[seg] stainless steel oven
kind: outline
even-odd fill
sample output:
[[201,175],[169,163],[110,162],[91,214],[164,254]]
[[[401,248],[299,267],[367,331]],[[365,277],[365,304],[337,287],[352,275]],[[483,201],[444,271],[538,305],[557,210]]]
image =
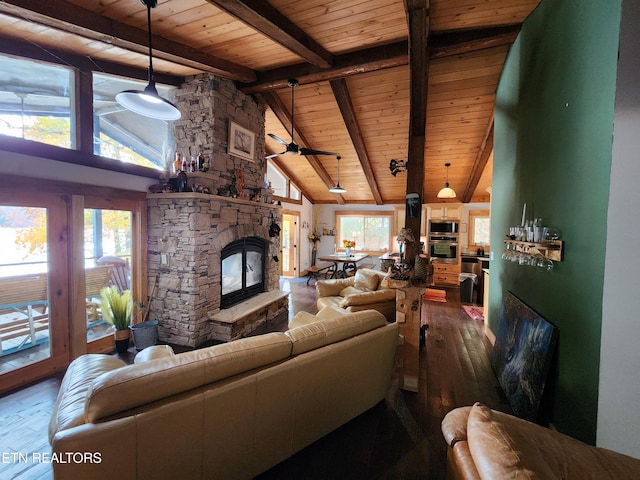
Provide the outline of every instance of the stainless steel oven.
[[458,235],[430,235],[428,241],[429,251],[429,255],[431,262],[440,263],[457,263],[458,259]]

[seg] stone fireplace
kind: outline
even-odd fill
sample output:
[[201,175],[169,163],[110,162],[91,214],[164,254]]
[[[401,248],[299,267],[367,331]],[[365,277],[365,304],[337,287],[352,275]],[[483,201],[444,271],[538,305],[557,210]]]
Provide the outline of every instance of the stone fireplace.
[[[203,186],[211,193],[184,192],[148,194],[148,266],[149,292],[154,291],[150,304],[150,318],[159,319],[159,341],[193,347],[214,341],[226,341],[245,335],[270,319],[286,314],[288,307],[287,295],[279,293],[279,237],[269,235],[271,222],[281,223],[280,207],[271,203],[270,192],[264,188],[264,112],[254,100],[236,90],[232,82],[209,75],[201,75],[189,79],[176,96],[176,102],[184,117],[176,123],[176,150],[186,156],[202,154],[210,161],[210,171],[188,174],[188,187]],[[244,299],[232,298],[228,305],[239,302],[225,317],[221,304],[223,288],[222,252],[228,245],[245,243],[249,239],[264,246],[261,262],[260,286],[256,287],[251,278],[249,291],[262,299],[243,306]],[[230,120],[256,133],[255,159],[249,160],[229,155],[227,147]],[[237,197],[228,196],[229,188],[240,171],[245,185],[238,185]]]

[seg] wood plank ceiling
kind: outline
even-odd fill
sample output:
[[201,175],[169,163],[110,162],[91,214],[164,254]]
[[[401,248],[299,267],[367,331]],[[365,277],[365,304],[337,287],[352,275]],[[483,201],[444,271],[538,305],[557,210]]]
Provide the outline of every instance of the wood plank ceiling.
[[[287,80],[294,77],[301,83],[295,90],[295,141],[299,146],[340,153],[340,183],[348,192],[334,195],[327,189],[337,181],[337,162],[334,156],[281,155],[273,159],[313,203],[404,203],[408,175],[422,177],[423,203],[435,202],[446,177],[445,163],[450,162],[449,182],[458,195],[454,201],[487,201],[491,177],[494,99],[498,78],[510,46],[524,20],[541,0],[200,0],[160,0],[152,15],[155,72],[181,77],[208,71],[236,81],[239,88],[266,106],[266,131],[291,142],[292,100]],[[146,68],[146,7],[138,0],[0,0],[0,51],[15,53],[24,45],[132,67]],[[408,172],[393,176],[389,169],[390,159],[409,159],[409,125],[426,125],[425,145],[412,154]],[[282,152],[285,148],[267,135],[265,155]],[[412,25],[409,19],[411,11],[421,12],[426,24]],[[427,39],[425,52],[420,51],[421,34]]]

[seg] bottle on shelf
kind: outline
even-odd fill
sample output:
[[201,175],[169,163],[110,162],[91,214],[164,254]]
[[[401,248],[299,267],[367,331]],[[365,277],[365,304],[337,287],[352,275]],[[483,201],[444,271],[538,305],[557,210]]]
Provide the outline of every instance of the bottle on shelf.
[[190,168],[190,172],[197,172],[198,170],[197,163],[195,157],[192,156],[191,159]]
[[186,173],[188,168],[187,161],[185,156],[182,156],[182,161],[181,170]]
[[179,152],[176,152],[175,157],[175,159],[173,163],[173,172],[176,176],[181,169],[182,165],[181,156]]

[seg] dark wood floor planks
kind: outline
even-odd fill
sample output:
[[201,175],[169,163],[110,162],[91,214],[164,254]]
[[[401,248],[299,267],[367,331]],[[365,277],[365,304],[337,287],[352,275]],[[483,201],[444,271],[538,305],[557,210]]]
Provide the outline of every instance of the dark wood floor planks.
[[[260,476],[261,480],[310,479],[419,479],[444,480],[446,476],[446,446],[440,431],[440,423],[447,412],[456,407],[480,401],[495,409],[510,412],[509,407],[503,400],[489,362],[490,344],[484,335],[481,322],[471,320],[461,308],[457,289],[449,289],[446,303],[423,301],[422,322],[429,325],[420,360],[420,390],[416,393],[399,390],[395,378],[385,401]],[[0,451],[28,452],[49,450],[47,439],[47,425],[61,379],[55,376],[0,398]],[[306,278],[282,282],[281,288],[290,291],[290,317],[300,310],[315,312],[315,286],[306,286]],[[31,479],[49,479],[53,476],[47,465],[0,464],[0,478]],[[261,331],[285,330],[286,322],[269,326]],[[130,353],[124,359],[131,361],[134,355]]]

